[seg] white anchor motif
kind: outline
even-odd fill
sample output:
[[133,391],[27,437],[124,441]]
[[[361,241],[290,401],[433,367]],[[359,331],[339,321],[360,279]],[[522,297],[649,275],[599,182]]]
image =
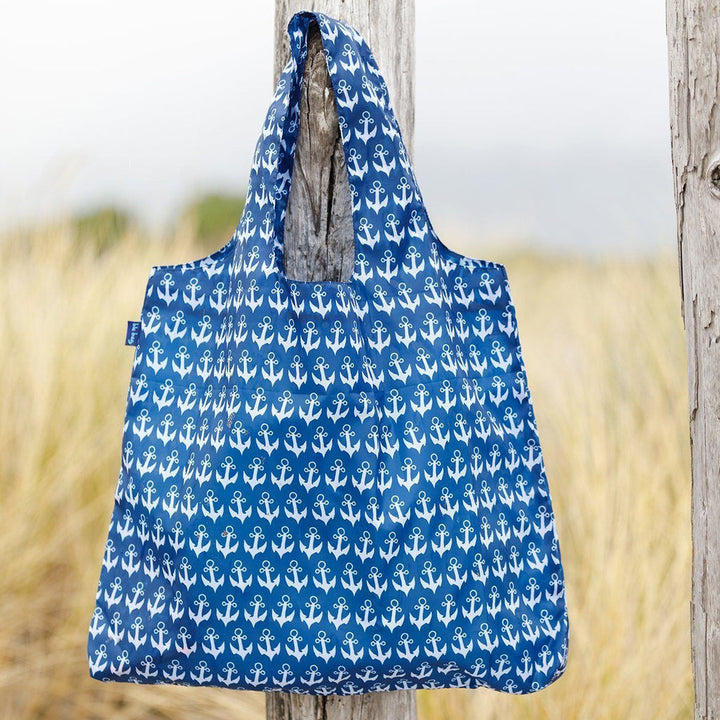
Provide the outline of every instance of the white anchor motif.
[[[246,206],[228,244],[205,258],[180,265],[154,267],[150,273],[132,365],[120,453],[121,466],[88,641],[88,664],[92,677],[138,683],[170,683],[341,695],[412,688],[489,687],[508,693],[534,692],[558,678],[566,665],[568,621],[557,530],[506,270],[501,264],[463,257],[445,247],[433,230],[379,70],[362,37],[352,27],[318,13],[303,12],[289,26],[290,54],[254,150]],[[300,94],[310,22],[319,26],[335,96],[349,185],[356,254],[349,282],[301,282],[288,279],[283,268],[283,234],[300,118]]]

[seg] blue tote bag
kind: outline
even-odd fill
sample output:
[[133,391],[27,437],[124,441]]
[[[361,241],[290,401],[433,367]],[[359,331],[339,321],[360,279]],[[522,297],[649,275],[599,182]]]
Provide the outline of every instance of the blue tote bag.
[[[564,671],[568,646],[568,622],[558,538],[506,273],[502,264],[463,257],[443,246],[431,226],[379,69],[358,31],[317,12],[294,15],[288,27],[291,51],[256,145],[244,212],[230,242],[207,258],[179,265],[152,267],[139,323],[130,326],[128,340],[135,348],[123,433],[120,471],[88,640],[89,670],[94,679],[342,695],[399,689],[484,686],[511,693],[529,693],[545,687]],[[283,226],[292,176],[309,23],[319,25],[334,91],[351,192],[355,247],[354,273],[348,282],[297,282],[284,275]]]

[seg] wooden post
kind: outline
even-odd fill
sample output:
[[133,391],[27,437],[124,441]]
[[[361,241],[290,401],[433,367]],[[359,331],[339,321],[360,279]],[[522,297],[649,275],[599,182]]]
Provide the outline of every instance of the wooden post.
[[693,550],[691,626],[695,697],[695,718],[720,718],[720,86],[720,25],[717,0],[667,0],[667,25],[669,53],[672,157],[674,172],[682,311],[687,343],[692,481],[692,528]]
[[[355,260],[349,189],[334,97],[318,31],[311,32],[301,102],[301,120],[285,228],[285,264],[288,277],[300,280],[348,280]],[[294,13],[301,10],[319,11],[354,25],[366,39],[387,82],[394,108],[406,145],[411,154],[414,119],[414,0],[276,0],[275,31],[275,83],[288,57],[287,24]],[[321,697],[272,692],[267,694],[267,720],[413,720],[416,715],[415,691],[399,691],[348,697],[333,696]]]
[[[285,260],[287,276],[299,280],[347,280],[351,274],[354,261],[353,233],[349,189],[334,97],[318,32],[311,33],[303,85],[301,121],[285,227]],[[411,157],[414,122],[414,0],[276,0],[274,83],[278,80],[289,55],[286,27],[293,14],[301,10],[318,11],[347,22],[360,31],[370,47],[388,86],[393,106],[406,146]]]

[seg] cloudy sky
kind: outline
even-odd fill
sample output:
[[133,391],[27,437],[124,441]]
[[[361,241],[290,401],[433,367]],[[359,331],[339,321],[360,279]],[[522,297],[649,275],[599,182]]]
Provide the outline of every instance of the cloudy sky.
[[[656,0],[606,0],[588,5],[569,0],[499,2],[448,0],[417,0],[417,72],[415,170],[436,229],[474,248],[489,238],[520,239],[537,246],[593,252],[642,251],[674,247],[674,216],[669,148],[667,71],[664,6]],[[207,0],[203,3],[159,0],[27,0],[3,6],[0,22],[0,226],[111,202],[129,208],[151,226],[167,221],[190,196],[209,190],[245,192],[251,155],[272,90],[272,28],[274,3],[270,0]]]

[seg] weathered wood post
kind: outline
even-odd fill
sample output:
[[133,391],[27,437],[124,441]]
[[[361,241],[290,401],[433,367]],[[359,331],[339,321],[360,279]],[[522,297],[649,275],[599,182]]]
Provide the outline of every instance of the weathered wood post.
[[[350,205],[350,195],[334,97],[319,36],[316,28],[311,34],[303,85],[301,121],[285,227],[285,260],[288,277],[300,280],[346,280],[351,274],[354,261],[353,229]],[[301,10],[319,11],[353,25],[362,33],[371,48],[387,82],[395,111],[406,145],[411,154],[414,120],[414,0],[276,0],[274,77],[277,81],[290,53],[285,31],[292,15]],[[413,720],[416,715],[414,690],[349,697],[330,696],[326,698],[278,693],[267,693],[267,720]]]
[[695,698],[695,718],[720,718],[720,73],[720,19],[717,0],[667,0],[667,26],[669,49],[671,130],[683,318],[687,343],[690,436],[692,465],[692,530],[693,550],[691,627]]

